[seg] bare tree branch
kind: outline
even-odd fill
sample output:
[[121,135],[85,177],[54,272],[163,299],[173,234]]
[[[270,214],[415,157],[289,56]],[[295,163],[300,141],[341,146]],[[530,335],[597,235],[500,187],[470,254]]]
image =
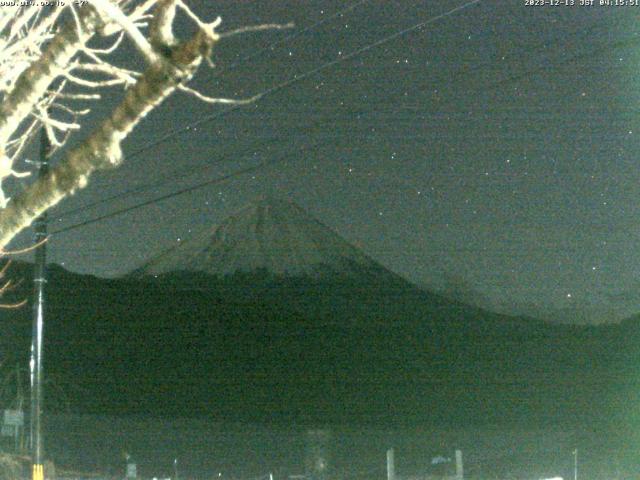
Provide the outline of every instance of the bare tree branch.
[[208,56],[214,43],[219,39],[212,28],[220,22],[219,21],[206,25],[210,28],[200,30],[188,41],[173,50],[170,60],[152,64],[126,93],[123,101],[103,123],[82,143],[70,152],[47,174],[15,197],[11,201],[0,213],[0,248],[6,246],[16,233],[29,225],[38,216],[47,209],[56,204],[67,195],[86,185],[89,177],[95,170],[109,168],[117,165],[122,161],[121,142],[147,113],[159,104],[182,83],[190,79],[201,63],[204,56]]
[[53,80],[64,72],[65,68],[73,57],[93,34],[100,23],[100,18],[92,8],[83,8],[79,16],[82,28],[80,33],[73,22],[68,22],[56,35],[37,61],[30,65],[18,78],[13,89],[3,100],[0,110],[0,149],[6,144],[10,137],[26,117],[32,112],[34,107],[46,92]]
[[147,40],[138,29],[130,18],[122,12],[120,8],[116,6],[109,0],[91,0],[94,7],[102,14],[107,17],[113,22],[120,26],[149,64],[152,64],[160,61],[160,59]]
[[[222,37],[253,31],[286,28],[292,26],[272,24],[246,27],[220,35],[215,31],[222,21],[219,17],[211,22],[202,21],[182,0],[89,0],[89,4],[79,8],[67,1],[68,20],[60,26],[62,8],[44,11],[38,8],[0,10],[0,256],[10,253],[3,250],[15,235],[46,210],[67,196],[84,187],[93,171],[115,167],[122,162],[121,143],[144,117],[178,88],[206,103],[245,104],[255,102],[261,95],[239,100],[208,96],[186,85],[204,60],[209,62],[213,45]],[[122,101],[101,124],[74,147],[45,175],[36,180],[11,199],[5,197],[1,182],[10,177],[18,178],[29,174],[14,170],[14,164],[40,128],[45,128],[54,147],[63,147],[71,134],[81,128],[77,118],[90,112],[84,104],[75,109],[67,104],[72,101],[84,102],[99,99],[100,95],[91,91],[122,84],[125,88]],[[147,61],[145,72],[137,72],[116,65],[109,55],[117,50],[126,36]],[[184,14],[197,25],[197,32],[188,40],[181,42],[174,38],[173,25],[177,13]],[[87,44],[96,35],[104,37],[118,35],[110,46]]]

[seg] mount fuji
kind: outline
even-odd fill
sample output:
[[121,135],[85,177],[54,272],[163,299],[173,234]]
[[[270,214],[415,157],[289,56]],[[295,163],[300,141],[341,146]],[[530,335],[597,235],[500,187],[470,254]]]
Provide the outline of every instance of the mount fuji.
[[277,276],[307,276],[316,278],[328,275],[355,276],[364,272],[385,275],[392,274],[329,228],[314,218],[293,202],[272,197],[263,197],[234,214],[215,227],[206,230],[198,235],[171,248],[154,258],[133,273],[135,277],[150,275],[156,276],[173,272],[198,272],[210,275],[220,276],[261,271]]

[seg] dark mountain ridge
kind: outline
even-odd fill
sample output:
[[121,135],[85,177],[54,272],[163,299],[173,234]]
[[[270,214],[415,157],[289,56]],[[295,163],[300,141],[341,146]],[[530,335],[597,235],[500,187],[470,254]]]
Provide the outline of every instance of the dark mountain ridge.
[[[55,386],[47,396],[48,409],[99,413],[197,416],[206,415],[219,419],[295,423],[410,423],[452,425],[523,422],[538,425],[600,420],[606,422],[624,418],[625,410],[618,407],[633,395],[634,367],[640,358],[639,331],[624,326],[577,327],[497,314],[421,290],[380,265],[290,202],[263,198],[214,228],[162,253],[125,278],[109,280],[74,274],[54,265],[49,270],[45,350],[45,369]],[[0,311],[4,362],[26,365],[31,328],[30,308]],[[10,273],[17,278],[31,279],[30,265],[16,262]],[[30,297],[31,286],[27,281],[11,294],[17,299]]]
[[[631,378],[625,376],[640,350],[620,327],[576,327],[498,315],[431,295],[391,277],[382,282],[371,278],[365,285],[348,278],[277,277],[264,271],[220,277],[182,272],[138,279],[109,280],[74,274],[52,265],[49,272],[45,351],[46,372],[55,385],[47,395],[49,409],[98,413],[209,416],[224,419],[276,422],[472,423],[529,422],[544,423],[608,417],[611,404],[609,394],[617,384],[616,397]],[[30,308],[1,311],[5,361],[26,364],[30,333]],[[18,277],[29,278],[30,265],[16,263],[11,270]],[[13,295],[30,295],[27,284]]]

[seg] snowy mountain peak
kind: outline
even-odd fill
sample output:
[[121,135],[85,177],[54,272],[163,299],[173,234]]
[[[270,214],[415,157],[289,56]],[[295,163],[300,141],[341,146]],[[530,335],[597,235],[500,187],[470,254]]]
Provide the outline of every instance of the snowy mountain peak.
[[362,252],[348,243],[332,230],[315,219],[293,202],[275,197],[262,197],[226,219],[218,225],[162,253],[136,271],[133,275],[155,275],[178,271],[200,272],[215,275],[226,275],[238,272],[249,272],[263,269],[277,275],[316,275],[326,273],[352,274],[363,269],[382,268]]

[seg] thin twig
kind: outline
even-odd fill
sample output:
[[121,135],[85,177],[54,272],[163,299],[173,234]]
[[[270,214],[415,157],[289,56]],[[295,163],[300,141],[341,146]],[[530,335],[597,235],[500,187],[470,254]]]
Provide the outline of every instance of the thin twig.
[[266,24],[250,26],[243,27],[225,32],[219,33],[219,38],[224,38],[240,34],[259,31],[268,30],[276,30],[289,29],[294,28],[295,24],[291,22],[286,24]]
[[0,280],[2,277],[3,279],[6,272],[10,266],[13,261],[12,259],[9,259],[6,263],[0,270]]
[[184,92],[194,96],[200,100],[212,104],[221,104],[240,105],[244,105],[253,103],[261,98],[263,94],[258,94],[252,97],[244,99],[234,99],[211,97],[205,95],[185,85],[181,85],[177,88]]
[[46,237],[37,243],[31,246],[27,247],[23,249],[15,250],[6,250],[0,249],[0,256],[14,255],[18,255],[30,252],[36,249],[41,246],[48,241],[49,237]]
[[93,0],[92,4],[99,12],[107,17],[113,22],[120,26],[149,64],[154,64],[161,61],[161,57],[157,55],[152,47],[144,36],[134,24],[131,19],[124,14],[121,9],[115,6],[108,0]]
[[16,309],[24,306],[27,302],[27,300],[25,299],[18,303],[12,304],[0,304],[0,309]]

